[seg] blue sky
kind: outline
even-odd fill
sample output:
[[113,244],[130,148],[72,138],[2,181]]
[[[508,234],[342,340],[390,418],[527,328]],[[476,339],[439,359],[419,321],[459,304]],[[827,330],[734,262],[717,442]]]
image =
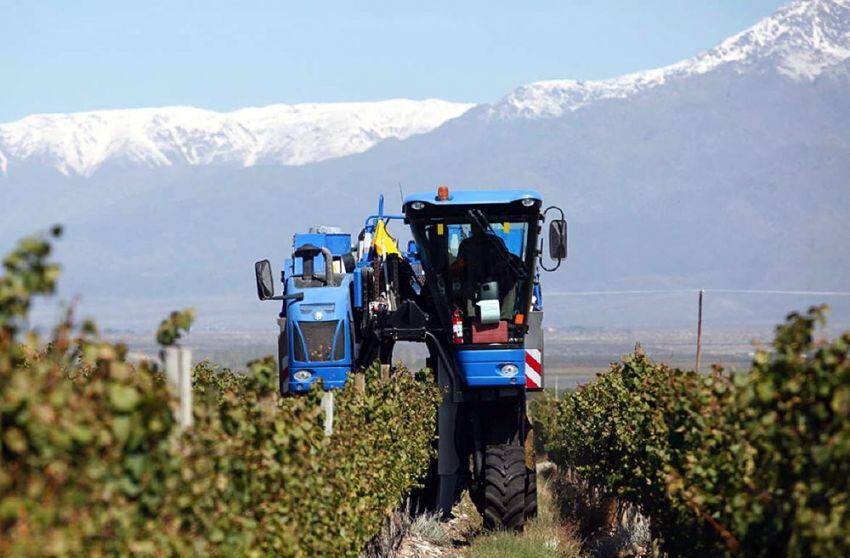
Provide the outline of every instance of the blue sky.
[[518,85],[544,79],[598,79],[676,62],[703,50],[758,21],[784,3],[777,0],[662,0],[502,2],[498,0],[452,1],[300,1],[296,2],[148,1],[0,1],[0,123],[33,113],[166,105],[191,105],[220,110],[280,103],[435,97],[458,101],[493,102]]

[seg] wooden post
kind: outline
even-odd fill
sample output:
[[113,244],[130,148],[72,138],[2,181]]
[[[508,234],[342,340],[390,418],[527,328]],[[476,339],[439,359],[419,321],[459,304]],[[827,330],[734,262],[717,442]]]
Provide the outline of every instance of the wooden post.
[[698,316],[697,341],[695,371],[699,374],[700,368],[702,338],[702,330],[703,306],[704,290],[700,288],[698,302]]
[[192,402],[193,398],[192,389],[192,378],[191,349],[179,347],[167,347],[163,349],[162,358],[167,379],[173,387],[178,397],[178,408],[175,414],[175,418],[181,429],[192,427],[193,421]]
[[365,394],[365,375],[362,373],[354,373],[354,386],[356,391],[360,394]]

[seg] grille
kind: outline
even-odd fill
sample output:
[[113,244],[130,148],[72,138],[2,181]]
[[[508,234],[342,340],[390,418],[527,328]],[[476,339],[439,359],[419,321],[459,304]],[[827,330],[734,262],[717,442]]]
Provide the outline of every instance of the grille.
[[[301,322],[298,323],[307,352],[306,359],[302,358],[298,360],[312,362],[320,362],[330,360],[334,343],[334,337],[339,321],[307,322]],[[295,355],[303,357],[303,351],[297,350]]]

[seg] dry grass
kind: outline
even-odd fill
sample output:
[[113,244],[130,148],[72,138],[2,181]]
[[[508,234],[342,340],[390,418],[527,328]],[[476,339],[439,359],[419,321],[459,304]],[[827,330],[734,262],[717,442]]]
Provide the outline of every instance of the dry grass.
[[557,510],[562,521],[575,526],[574,534],[584,542],[584,550],[587,554],[596,558],[612,558],[620,556],[660,556],[657,541],[652,541],[649,519],[641,514],[636,508],[602,492],[588,483],[572,470],[560,471],[554,468],[548,476],[549,490],[549,497],[553,498],[553,508]]
[[449,527],[446,523],[442,521],[439,513],[426,513],[416,517],[410,526],[410,534],[428,543],[439,546],[447,546],[451,544],[452,538]]
[[577,558],[582,556],[581,542],[572,528],[561,523],[559,513],[548,480],[538,479],[538,518],[528,523],[522,533],[503,532],[484,534],[474,540],[465,555],[470,558],[517,558],[521,557],[538,558]]

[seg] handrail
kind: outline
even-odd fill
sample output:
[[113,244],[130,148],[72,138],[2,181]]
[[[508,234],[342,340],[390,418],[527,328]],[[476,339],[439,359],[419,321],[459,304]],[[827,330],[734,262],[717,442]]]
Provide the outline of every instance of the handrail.
[[[379,219],[388,221],[394,219],[403,220],[406,216],[402,214],[395,214],[383,215],[378,214],[374,215],[371,215],[365,220],[364,227],[369,228],[372,221],[376,224]],[[375,225],[371,225],[374,228]]]

